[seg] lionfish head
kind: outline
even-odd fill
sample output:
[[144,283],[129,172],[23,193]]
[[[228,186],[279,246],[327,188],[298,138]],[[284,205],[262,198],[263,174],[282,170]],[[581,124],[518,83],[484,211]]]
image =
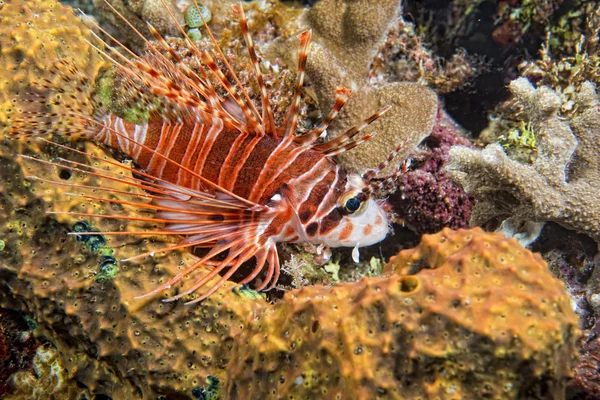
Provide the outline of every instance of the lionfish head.
[[353,173],[348,173],[345,191],[338,197],[336,211],[340,214],[335,218],[340,218],[336,227],[318,238],[323,244],[329,247],[352,247],[356,248],[371,245],[382,241],[390,231],[390,226],[387,209],[387,205],[384,200],[374,199],[371,195],[371,186],[360,175]]

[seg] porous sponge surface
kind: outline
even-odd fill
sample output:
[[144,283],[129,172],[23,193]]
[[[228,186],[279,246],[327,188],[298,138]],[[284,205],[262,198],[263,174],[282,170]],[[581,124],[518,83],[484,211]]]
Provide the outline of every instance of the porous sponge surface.
[[527,398],[534,393],[546,393],[541,398],[560,398],[575,354],[575,341],[579,334],[576,316],[572,310],[562,282],[552,276],[541,257],[523,248],[515,240],[476,229],[454,231],[446,229],[435,235],[425,235],[420,245],[414,249],[402,251],[387,264],[385,277],[364,279],[359,282],[332,287],[316,286],[288,293],[281,302],[257,316],[236,342],[228,369],[228,395],[232,398],[277,398],[285,394],[291,398],[367,398],[434,399]]
[[83,87],[77,78],[69,81],[63,79],[64,75],[53,73],[53,64],[58,60],[68,61],[71,67],[76,70],[78,76],[87,78],[89,82],[93,82],[101,70],[107,66],[102,56],[88,43],[94,40],[90,31],[82,20],[74,16],[73,10],[53,0],[20,1],[16,0],[5,0],[0,2],[0,86],[0,129],[8,125],[15,114],[25,111],[44,111],[51,112],[53,108],[44,108],[40,103],[16,101],[18,95],[22,96],[34,90],[39,96],[53,98],[56,94],[49,96],[50,92],[38,87],[33,89],[32,82],[44,83],[44,78],[53,83],[52,87],[63,88],[62,99],[63,104],[80,104],[90,97],[94,85],[89,85],[89,91],[74,89]]

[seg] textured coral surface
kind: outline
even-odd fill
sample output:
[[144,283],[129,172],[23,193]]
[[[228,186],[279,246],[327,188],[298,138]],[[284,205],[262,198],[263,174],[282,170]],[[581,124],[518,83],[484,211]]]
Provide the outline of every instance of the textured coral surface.
[[[191,254],[174,252],[128,262],[120,260],[172,244],[168,237],[138,236],[129,233],[156,229],[152,224],[104,219],[84,219],[45,211],[111,214],[117,207],[120,214],[140,216],[140,211],[128,205],[105,204],[70,194],[72,184],[97,185],[95,176],[33,161],[17,154],[55,161],[61,157],[129,177],[130,173],[116,168],[110,153],[88,143],[75,146],[88,155],[37,142],[0,141],[0,307],[28,314],[39,324],[35,334],[51,342],[35,355],[33,371],[12,375],[17,398],[68,398],[84,392],[115,399],[160,398],[206,398],[222,391],[224,398],[347,398],[561,398],[573,361],[577,322],[562,284],[552,277],[539,257],[520,247],[515,241],[477,230],[449,231],[424,236],[421,246],[401,253],[385,267],[389,275],[331,287],[317,286],[291,291],[273,305],[246,288],[236,288],[232,282],[196,307],[160,302],[160,296],[140,301],[133,298],[153,289],[193,262]],[[431,129],[439,105],[435,94],[413,83],[368,84],[368,65],[398,11],[398,2],[324,1],[312,14],[317,42],[314,47],[338,56],[323,60],[311,53],[317,73],[311,77],[333,85],[342,70],[345,84],[366,88],[347,112],[366,117],[369,109],[377,110],[381,96],[408,113],[391,114],[385,129],[394,134],[400,125],[419,131],[413,136],[399,135],[394,140],[411,140],[411,150]],[[90,91],[78,92],[74,99],[78,105],[86,101],[104,64],[82,39],[90,36],[83,23],[54,1],[19,2],[12,0],[0,4],[0,23],[0,35],[1,111],[8,122],[14,106],[10,98],[24,93],[30,81],[48,77],[54,85],[74,93],[66,78],[86,77]],[[259,20],[249,13],[261,27],[257,42],[288,35],[274,19]],[[49,74],[54,59],[67,57],[78,74]],[[141,192],[122,183],[113,187],[123,192],[106,194],[120,200],[140,199]],[[163,2],[133,1],[121,3],[138,16],[157,19],[143,5]],[[124,231],[120,236],[68,234],[80,230]],[[577,366],[577,377],[588,379],[593,367],[583,361]],[[275,96],[285,96],[285,84],[276,82]],[[423,163],[439,170],[438,157],[434,156]],[[223,23],[224,13],[213,9],[215,24]],[[294,55],[297,41],[291,38],[288,56]],[[327,112],[326,97],[316,96]],[[320,18],[331,24],[317,29]],[[225,41],[235,34],[223,29]],[[397,141],[385,146],[385,154],[394,147]],[[385,10],[386,19],[371,10]],[[574,163],[573,176],[583,172]],[[174,295],[180,288],[174,288],[163,296]],[[587,354],[598,354],[591,346]]]
[[445,228],[441,233],[423,236],[421,244],[415,249],[403,251],[384,268],[389,276],[329,287],[315,286],[287,293],[283,300],[256,316],[236,341],[228,370],[227,394],[230,398],[250,399],[291,397],[296,398],[443,398],[470,399],[493,398],[562,398],[575,354],[575,342],[579,335],[577,317],[571,309],[563,283],[552,276],[540,256],[525,250],[513,239],[506,239],[502,234],[488,234],[479,229],[453,231]]
[[[59,59],[68,60],[71,66],[78,70],[80,75],[93,82],[98,73],[105,65],[100,55],[96,53],[86,41],[92,39],[88,29],[82,21],[74,17],[73,10],[53,0],[26,1],[7,0],[0,3],[0,130],[9,123],[15,111],[52,111],[52,109],[43,109],[38,103],[25,103],[17,100],[16,95],[25,93],[31,90],[31,82],[49,79],[58,87],[62,87],[65,91],[63,102],[70,104],[81,103],[89,93],[76,92],[74,98],[67,97],[73,92],[74,82],[66,83],[56,76],[49,73],[52,62]],[[47,97],[49,92],[41,89],[35,93]]]
[[509,88],[523,108],[526,119],[531,122],[537,138],[537,154],[532,163],[528,164],[511,159],[498,144],[491,144],[481,151],[458,146],[450,150],[451,162],[447,168],[448,175],[478,200],[470,223],[479,225],[495,217],[541,222],[550,221],[556,222],[570,229],[585,233],[600,242],[600,161],[597,144],[600,133],[600,102],[593,83],[584,84],[577,96],[580,112],[569,119],[561,118],[557,113],[563,103],[555,91],[545,86],[537,89],[524,77],[511,82]]
[[180,36],[180,31],[170,15],[165,9],[165,5],[179,24],[184,25],[185,23],[182,10],[177,7],[176,1],[172,0],[113,0],[109,1],[101,0],[94,0],[94,5],[96,8],[96,12],[102,16],[102,20],[108,22],[121,33],[125,33],[120,38],[128,45],[139,51],[144,50],[144,42],[140,37],[136,35],[128,24],[113,11],[115,10],[119,13],[140,32],[149,38],[151,35],[147,24],[149,23],[163,35],[176,36]]
[[[398,159],[406,158],[423,139],[431,133],[437,113],[438,99],[434,92],[422,85],[412,82],[387,82],[369,83],[370,67],[385,41],[389,30],[399,20],[400,2],[393,0],[378,2],[362,1],[325,0],[312,7],[300,23],[302,29],[312,29],[314,36],[307,62],[306,75],[318,100],[323,115],[327,114],[335,102],[335,91],[338,86],[354,90],[352,96],[328,130],[330,136],[337,136],[354,126],[387,105],[393,106],[384,116],[365,129],[366,133],[378,133],[371,141],[339,156],[341,162],[347,169],[363,171],[367,168],[375,168],[401,143]],[[271,58],[280,57],[293,66],[296,62],[297,40],[282,38],[271,43],[266,54]],[[392,172],[395,166],[390,164],[383,174]]]

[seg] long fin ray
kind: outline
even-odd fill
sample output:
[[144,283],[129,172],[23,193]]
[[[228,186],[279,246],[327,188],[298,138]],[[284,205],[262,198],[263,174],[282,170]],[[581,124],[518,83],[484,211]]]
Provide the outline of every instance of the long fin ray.
[[[362,122],[360,125],[352,127],[342,134],[326,142],[313,145],[311,149],[324,153],[332,153],[343,148],[346,145],[353,143],[354,138],[368,126],[391,109],[391,106],[386,106]],[[359,140],[361,143],[367,140]],[[365,138],[369,135],[367,135],[362,138]]]

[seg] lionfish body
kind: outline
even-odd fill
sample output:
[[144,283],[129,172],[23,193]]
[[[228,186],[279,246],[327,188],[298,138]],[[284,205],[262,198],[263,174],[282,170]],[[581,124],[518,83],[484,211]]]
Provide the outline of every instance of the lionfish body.
[[[172,287],[191,272],[207,264],[213,269],[185,291],[170,299],[175,300],[192,293],[219,275],[219,281],[192,303],[207,298],[244,263],[255,258],[256,266],[241,283],[251,282],[266,268],[266,275],[257,289],[273,288],[280,271],[276,242],[305,242],[328,247],[352,247],[357,248],[379,242],[388,234],[389,224],[384,201],[373,199],[373,192],[382,183],[372,180],[395,156],[399,148],[375,170],[370,170],[361,175],[346,172],[335,163],[333,156],[356,146],[373,136],[360,133],[369,124],[385,112],[387,107],[335,139],[319,142],[320,138],[351,94],[348,89],[337,89],[337,102],[330,113],[314,130],[301,134],[296,133],[300,94],[311,35],[309,31],[300,34],[298,74],[290,108],[282,125],[275,127],[271,106],[241,4],[232,8],[246,42],[261,92],[261,114],[252,102],[225,59],[226,71],[238,85],[232,84],[209,53],[200,49],[186,37],[188,45],[200,62],[200,67],[194,70],[187,66],[160,35],[150,27],[158,41],[147,43],[152,57],[141,58],[131,53],[128,59],[109,46],[106,55],[129,81],[144,85],[179,111],[177,118],[153,117],[147,122],[136,125],[111,114],[96,118],[82,118],[80,125],[70,127],[85,132],[84,136],[123,152],[133,160],[143,178],[130,181],[150,194],[151,202],[122,202],[157,211],[151,221],[165,223],[161,232],[182,236],[180,242],[163,250],[204,247],[208,252],[181,273],[143,298]],[[120,200],[89,196],[83,197],[116,203]],[[29,130],[36,133],[46,125],[36,131],[35,123],[29,120]],[[107,174],[102,176],[107,182],[120,179]],[[221,94],[215,89],[214,80],[221,84]],[[71,213],[82,217],[95,215]],[[108,217],[127,219],[117,215]]]

